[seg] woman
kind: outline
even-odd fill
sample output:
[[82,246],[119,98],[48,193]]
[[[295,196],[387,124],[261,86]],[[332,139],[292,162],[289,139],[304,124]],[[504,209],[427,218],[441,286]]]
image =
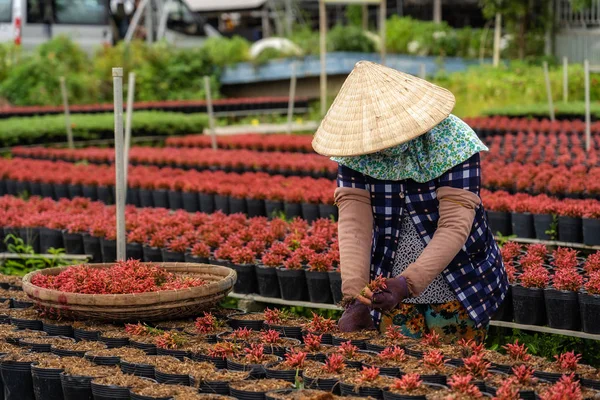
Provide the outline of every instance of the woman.
[[500,253],[488,225],[480,197],[480,152],[488,149],[464,122],[450,114],[456,101],[450,92],[423,80],[370,62],[359,62],[346,80],[315,136],[312,147],[319,153],[333,158],[339,165],[335,199],[339,209],[339,245],[345,310],[339,322],[342,331],[378,328],[383,331],[389,324],[399,325],[406,336],[417,337],[434,330],[448,342],[461,338],[483,340],[491,317],[504,299],[508,284]]

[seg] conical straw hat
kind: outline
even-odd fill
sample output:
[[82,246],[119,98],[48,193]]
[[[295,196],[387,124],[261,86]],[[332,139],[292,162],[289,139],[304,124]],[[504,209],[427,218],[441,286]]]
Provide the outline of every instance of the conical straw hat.
[[373,153],[391,147],[407,142],[427,132],[446,118],[451,112],[455,103],[454,95],[449,91],[424,80],[372,62],[360,61],[347,78],[317,131],[311,145],[317,153],[328,156],[353,156]]

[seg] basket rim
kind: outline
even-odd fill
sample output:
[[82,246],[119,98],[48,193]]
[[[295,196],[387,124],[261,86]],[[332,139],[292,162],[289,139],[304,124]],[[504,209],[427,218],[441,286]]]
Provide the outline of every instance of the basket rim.
[[[58,299],[62,296],[68,296],[69,301],[66,305],[75,305],[89,306],[93,304],[98,307],[109,306],[106,302],[112,301],[114,305],[132,305],[141,306],[176,301],[181,301],[211,296],[219,293],[231,291],[237,277],[235,270],[227,267],[215,265],[182,262],[152,263],[145,262],[141,264],[150,264],[157,265],[173,272],[185,272],[188,268],[190,273],[202,274],[212,276],[215,280],[201,286],[188,288],[152,292],[120,294],[85,294],[61,291],[40,287],[31,283],[32,277],[38,274],[55,275],[75,265],[50,268],[31,272],[23,277],[23,290],[33,300],[42,303],[47,303],[53,299]],[[114,263],[94,263],[89,264],[76,264],[96,268],[107,268],[114,265]],[[166,299],[174,295],[178,295],[176,299],[172,298]]]

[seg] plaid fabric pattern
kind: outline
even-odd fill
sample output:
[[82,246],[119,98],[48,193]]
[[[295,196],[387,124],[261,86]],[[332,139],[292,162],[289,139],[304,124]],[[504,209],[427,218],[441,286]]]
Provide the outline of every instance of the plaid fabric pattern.
[[[480,189],[480,157],[478,153],[466,161],[454,167],[435,180],[424,183],[419,183],[412,180],[394,181],[377,180],[342,165],[338,168],[337,186],[363,189],[370,192],[374,219],[371,266],[371,278],[381,275],[387,277],[391,276],[399,236],[402,211],[405,207],[425,245],[430,242],[435,232],[439,218],[436,190],[444,186],[467,190],[479,195]],[[509,285],[499,249],[489,228],[483,204],[477,208],[471,233],[461,251],[442,273],[473,321],[479,326],[486,325],[504,299]],[[375,321],[380,322],[381,316],[374,312]]]

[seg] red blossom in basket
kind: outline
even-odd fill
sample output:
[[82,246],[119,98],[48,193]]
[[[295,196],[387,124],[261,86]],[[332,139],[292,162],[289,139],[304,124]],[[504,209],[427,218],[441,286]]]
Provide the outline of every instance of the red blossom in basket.
[[245,360],[250,364],[259,364],[263,362],[265,357],[264,350],[264,346],[261,344],[256,344],[252,343],[250,348],[244,348],[245,356]]
[[506,351],[511,360],[515,361],[528,362],[532,357],[528,354],[528,350],[525,344],[520,344],[517,339],[514,344],[508,344],[503,347]]
[[351,343],[351,341],[345,341],[340,345],[338,349],[338,353],[342,354],[345,358],[350,359],[351,359],[357,355],[359,351],[359,348]]
[[489,374],[488,370],[491,366],[491,363],[487,362],[484,358],[482,353],[478,354],[475,354],[469,357],[463,359],[465,370],[470,374],[474,376],[482,379],[486,378]]
[[533,367],[523,364],[522,365],[516,366],[512,368],[512,373],[516,378],[519,383],[525,385],[529,384],[533,384],[537,382],[537,378],[534,377],[534,371]]
[[360,370],[358,381],[362,383],[367,383],[376,381],[379,376],[380,372],[380,369],[374,366],[373,367],[369,367],[363,366],[361,372]]
[[251,335],[252,334],[252,330],[250,330],[246,327],[242,327],[242,328],[235,329],[231,334],[231,336],[235,339],[240,340],[244,340],[248,339]]
[[422,339],[421,340],[423,344],[429,347],[436,347],[436,348],[441,346],[441,339],[440,335],[435,332],[437,331],[432,331],[429,333],[424,335]]
[[285,361],[282,363],[291,369],[299,369],[303,368],[307,357],[307,353],[296,349],[292,349],[291,351],[285,354]]
[[324,333],[333,332],[336,328],[336,323],[330,318],[326,318],[317,314],[313,312],[311,321],[304,325],[304,328],[309,332]]
[[207,258],[210,256],[210,247],[204,243],[200,242],[194,244],[191,250],[191,254],[196,257]]
[[521,398],[519,388],[517,385],[518,381],[513,377],[509,377],[508,379],[504,380],[498,389],[497,388],[496,394],[493,398],[493,400],[518,400]]
[[400,378],[396,378],[390,387],[393,389],[404,392],[410,392],[415,390],[421,387],[423,383],[419,374],[414,373],[410,374],[405,374]]
[[313,254],[310,259],[308,263],[310,271],[321,272],[326,272],[332,270],[332,261],[327,254]]
[[211,333],[215,331],[218,325],[218,321],[212,313],[203,312],[203,317],[198,317],[195,322],[196,331],[202,334],[206,334]]
[[240,265],[244,265],[253,264],[255,259],[255,253],[250,249],[246,247],[240,247],[242,248],[235,249],[231,255],[231,259],[234,264]]
[[585,271],[589,274],[596,271],[600,271],[600,251],[597,252],[589,255],[586,260],[584,267]]
[[558,382],[553,385],[539,396],[541,400],[579,400],[583,399],[580,383],[576,379],[574,373],[569,375],[563,375]]
[[317,335],[309,334],[305,336],[304,337],[304,343],[307,350],[311,352],[316,352],[320,350],[322,341],[322,335]]
[[472,383],[473,379],[472,375],[454,375],[448,379],[448,384],[453,392],[463,394],[461,395],[469,396],[477,398],[483,397],[483,396],[479,389]]
[[382,360],[389,361],[402,362],[407,361],[408,357],[403,349],[398,346],[390,346],[392,347],[387,347],[377,355]]
[[573,268],[577,267],[578,263],[577,256],[577,251],[573,249],[560,247],[552,253],[554,259],[551,264],[558,269],[569,268]]
[[219,342],[213,346],[213,348],[208,351],[208,356],[212,358],[216,358],[225,359],[234,355],[237,351],[237,350],[233,343],[229,342]]
[[322,368],[325,372],[332,373],[341,373],[345,367],[344,357],[340,354],[333,353],[328,356],[325,362],[325,364]]
[[265,343],[271,344],[275,344],[279,342],[281,338],[281,336],[279,332],[274,330],[267,330],[269,331],[261,332],[260,336],[262,341]]
[[583,277],[573,268],[565,268],[557,270],[553,277],[553,285],[555,289],[565,291],[578,291],[582,287],[583,283]]
[[532,268],[543,268],[543,258],[535,254],[527,253],[518,260],[525,271]]
[[391,325],[386,328],[385,335],[385,337],[390,340],[399,341],[406,339],[406,336],[401,333],[401,328],[395,325]]
[[590,294],[596,295],[600,295],[600,271],[595,271],[590,274],[589,278],[585,284],[584,287],[586,291]]
[[387,279],[382,276],[377,276],[375,279],[371,280],[371,281],[368,285],[368,287],[373,293],[385,290],[387,287],[386,283]]
[[280,310],[276,308],[271,309],[267,308],[266,308],[264,312],[265,322],[270,325],[276,325],[281,324],[282,321],[284,317],[284,313]]
[[284,256],[276,254],[269,252],[268,252],[263,255],[262,260],[261,260],[264,265],[270,267],[278,267],[283,265],[284,257]]
[[538,267],[532,267],[524,271],[524,272],[521,276],[521,283],[523,287],[530,288],[539,288],[543,289],[548,285],[549,279],[549,273],[544,267],[540,266]]
[[424,353],[423,358],[423,364],[426,366],[437,370],[442,368],[445,363],[445,359],[442,352],[438,350],[432,350]]
[[560,368],[561,370],[566,371],[573,371],[573,372],[577,370],[578,364],[582,357],[580,354],[575,355],[574,351],[569,351],[571,352],[566,352],[559,355],[555,355],[556,363]]
[[511,261],[513,260],[520,255],[521,245],[515,242],[508,241],[502,246],[501,250],[501,254],[504,261]]
[[283,264],[283,265],[286,269],[291,270],[298,270],[302,269],[303,266],[300,258],[298,255],[294,255],[285,260]]

